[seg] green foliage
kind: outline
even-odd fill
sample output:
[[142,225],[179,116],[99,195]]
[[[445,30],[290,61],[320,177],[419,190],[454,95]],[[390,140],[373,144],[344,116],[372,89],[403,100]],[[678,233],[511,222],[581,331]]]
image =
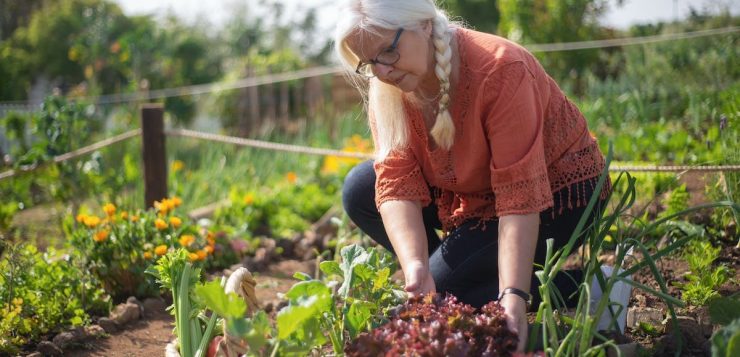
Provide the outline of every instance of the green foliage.
[[87,279],[79,266],[79,262],[70,257],[51,250],[45,253],[38,252],[34,246],[28,246],[10,246],[0,259],[0,338],[0,353],[17,354],[20,347],[32,342],[37,342],[43,335],[59,332],[69,327],[86,325],[90,322],[90,315],[107,315],[112,302],[95,279]]
[[719,295],[716,290],[729,279],[732,272],[727,266],[723,265],[712,268],[712,264],[719,256],[721,249],[720,247],[713,247],[710,242],[703,240],[693,240],[685,250],[683,258],[689,263],[690,273],[685,276],[690,282],[683,284],[679,284],[682,290],[682,296],[685,301],[695,306],[703,306],[712,298]]
[[442,4],[446,5],[448,11],[451,16],[453,21],[459,17],[466,25],[480,31],[492,33],[496,32],[500,17],[497,0],[447,0]]
[[712,343],[712,356],[723,357],[728,357],[740,355],[740,317],[728,325],[714,333],[711,339]]
[[710,317],[713,324],[728,325],[734,320],[740,318],[740,300],[736,294],[735,296],[725,297],[718,297],[710,300],[708,306]]

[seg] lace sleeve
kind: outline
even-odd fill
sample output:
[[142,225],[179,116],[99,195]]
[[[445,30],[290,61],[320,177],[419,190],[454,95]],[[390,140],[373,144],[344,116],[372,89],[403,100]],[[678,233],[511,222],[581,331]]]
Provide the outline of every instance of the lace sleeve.
[[492,190],[495,197],[496,213],[499,217],[504,215],[537,213],[553,206],[553,197],[549,182],[542,129],[544,120],[546,93],[542,93],[535,77],[524,62],[514,62],[496,70],[485,83],[487,93],[492,93],[485,116],[485,125],[491,153],[490,169]]

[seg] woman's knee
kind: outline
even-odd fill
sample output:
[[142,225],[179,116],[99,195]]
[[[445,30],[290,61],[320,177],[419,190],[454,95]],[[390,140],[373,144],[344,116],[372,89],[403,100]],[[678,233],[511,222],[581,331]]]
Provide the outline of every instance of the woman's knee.
[[375,173],[373,167],[373,161],[369,160],[359,164],[352,168],[345,178],[342,189],[342,200],[344,208],[351,219],[356,213],[365,211],[369,208],[374,208],[375,202]]

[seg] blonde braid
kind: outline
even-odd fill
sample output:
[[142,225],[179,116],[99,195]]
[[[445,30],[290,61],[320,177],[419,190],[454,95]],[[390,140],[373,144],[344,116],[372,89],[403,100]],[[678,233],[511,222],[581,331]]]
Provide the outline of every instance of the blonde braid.
[[433,29],[433,42],[435,49],[435,73],[440,82],[440,97],[437,117],[434,125],[431,131],[431,134],[437,144],[446,150],[450,149],[454,141],[455,127],[448,109],[450,100],[449,92],[450,88],[451,58],[450,33],[448,29],[448,21],[443,14],[438,14],[434,20]]

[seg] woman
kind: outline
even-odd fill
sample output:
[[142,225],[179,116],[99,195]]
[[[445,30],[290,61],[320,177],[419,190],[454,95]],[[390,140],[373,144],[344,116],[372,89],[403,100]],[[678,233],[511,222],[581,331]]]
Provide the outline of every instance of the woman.
[[[589,134],[584,118],[530,53],[518,45],[500,37],[473,31],[449,23],[445,13],[437,8],[432,0],[351,0],[340,16],[335,36],[336,52],[365,97],[371,129],[376,148],[376,160],[356,166],[347,176],[343,194],[345,208],[352,220],[370,237],[397,255],[405,277],[405,288],[411,295],[445,291],[476,307],[498,298],[506,313],[508,326],[516,332],[526,330],[527,303],[537,290],[532,264],[545,262],[545,239],[554,238],[556,250],[567,243],[591,195],[605,163],[594,139]],[[577,288],[567,277],[557,284],[565,296]],[[520,338],[520,351],[526,339]],[[604,189],[599,198],[607,197]]]

